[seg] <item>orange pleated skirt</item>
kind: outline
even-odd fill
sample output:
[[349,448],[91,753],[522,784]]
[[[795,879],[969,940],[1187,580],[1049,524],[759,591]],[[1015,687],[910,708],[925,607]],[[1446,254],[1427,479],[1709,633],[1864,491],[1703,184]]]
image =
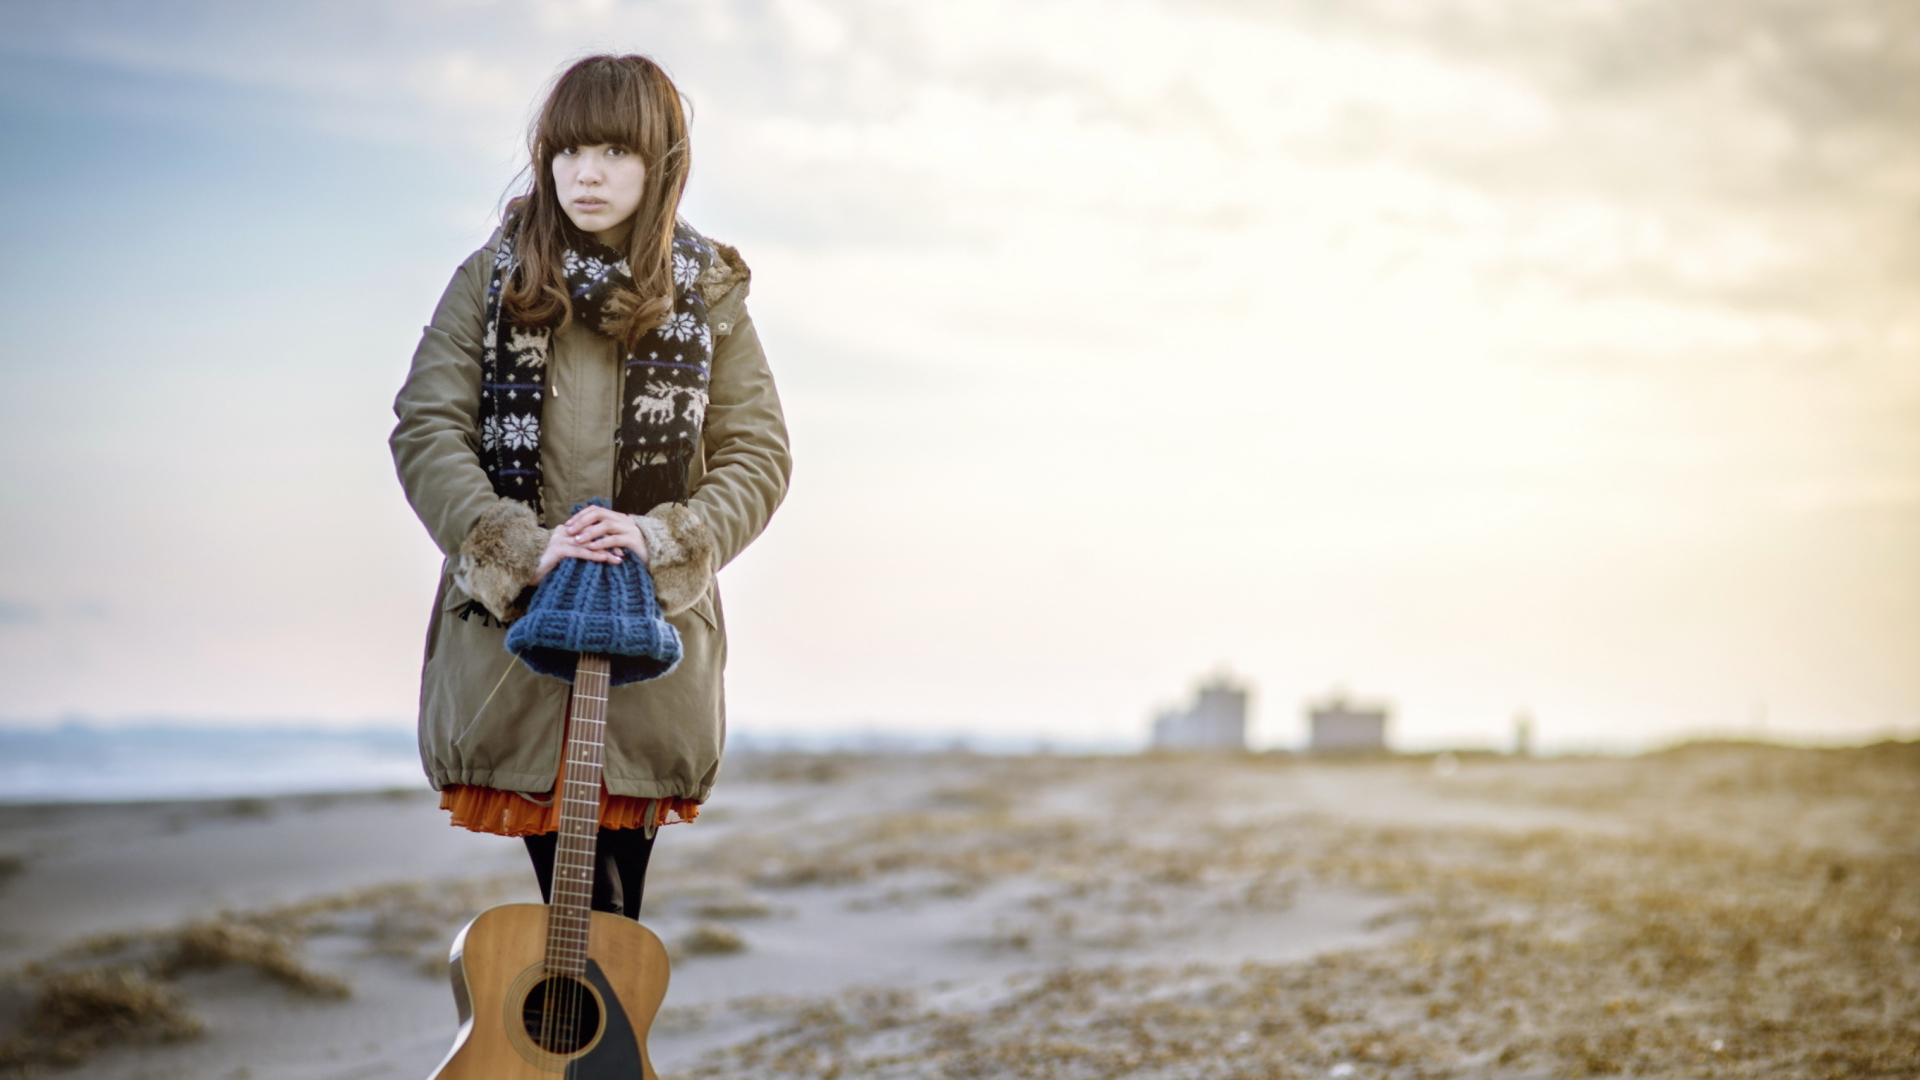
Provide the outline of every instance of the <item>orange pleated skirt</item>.
[[[441,791],[440,807],[451,812],[451,825],[512,838],[557,832],[560,822],[560,801],[554,797],[564,780],[566,763],[564,752],[554,786],[543,798],[526,793],[469,785],[449,785]],[[602,784],[601,792],[600,827],[614,829],[641,828],[693,821],[699,815],[700,803],[685,798],[653,799],[610,794]]]

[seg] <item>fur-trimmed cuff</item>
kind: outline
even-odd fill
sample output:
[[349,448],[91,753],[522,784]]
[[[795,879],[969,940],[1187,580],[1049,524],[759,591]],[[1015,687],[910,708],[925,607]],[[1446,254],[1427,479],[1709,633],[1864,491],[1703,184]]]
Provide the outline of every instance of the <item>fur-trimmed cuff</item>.
[[715,545],[711,531],[696,511],[689,506],[676,503],[665,503],[642,515],[634,515],[633,519],[643,535],[648,551],[647,565],[653,579],[656,599],[665,615],[678,614],[693,606],[706,592],[713,578],[712,561]]
[[483,513],[461,544],[459,566],[455,576],[457,584],[503,622],[509,622],[526,613],[519,597],[537,579],[539,562],[550,537],[528,505],[505,498]]

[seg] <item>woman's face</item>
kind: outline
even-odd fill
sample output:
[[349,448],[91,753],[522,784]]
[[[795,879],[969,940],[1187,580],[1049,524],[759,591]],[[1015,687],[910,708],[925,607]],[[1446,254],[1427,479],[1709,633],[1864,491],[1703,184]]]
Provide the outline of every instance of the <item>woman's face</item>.
[[552,158],[552,171],[560,204],[571,221],[582,230],[593,235],[603,243],[618,246],[626,225],[640,204],[646,171],[638,155],[624,148],[610,144],[561,148]]

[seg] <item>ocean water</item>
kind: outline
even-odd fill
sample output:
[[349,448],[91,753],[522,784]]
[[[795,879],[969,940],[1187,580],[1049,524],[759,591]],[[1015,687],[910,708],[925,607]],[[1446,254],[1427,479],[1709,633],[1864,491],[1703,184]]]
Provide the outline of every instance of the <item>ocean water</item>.
[[308,728],[155,726],[107,727],[70,723],[51,728],[0,727],[0,803],[174,800],[426,787],[412,729],[392,728],[337,730]]
[[[74,722],[51,728],[0,725],[0,803],[88,802],[208,799],[427,787],[411,728],[387,727],[344,730],[285,726],[221,727],[181,725],[104,726]],[[1119,741],[1070,743],[1031,738],[860,731],[767,734],[735,730],[729,737],[727,753],[803,753],[907,754],[953,752],[993,754],[1138,752],[1138,745]]]

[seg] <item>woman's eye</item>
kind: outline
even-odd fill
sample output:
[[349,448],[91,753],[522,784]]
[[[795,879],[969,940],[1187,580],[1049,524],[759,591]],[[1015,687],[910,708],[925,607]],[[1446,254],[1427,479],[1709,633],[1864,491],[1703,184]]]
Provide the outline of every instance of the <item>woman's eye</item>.
[[606,152],[608,157],[618,157],[625,156],[628,152],[625,148],[617,146],[610,146]]
[[577,153],[577,148],[572,146],[568,146],[559,149],[558,154],[562,156],[575,156]]

